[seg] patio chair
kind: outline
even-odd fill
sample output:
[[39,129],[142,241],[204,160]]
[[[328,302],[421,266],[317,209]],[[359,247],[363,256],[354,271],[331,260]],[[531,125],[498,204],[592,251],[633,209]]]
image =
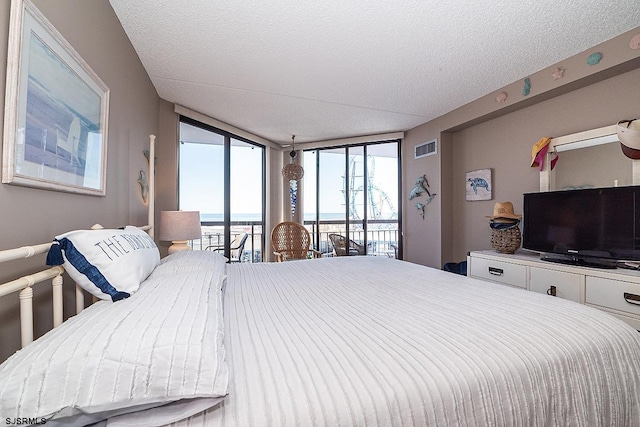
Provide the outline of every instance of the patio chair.
[[271,235],[271,240],[275,255],[278,262],[293,260],[313,258],[318,258],[322,256],[322,253],[311,248],[311,237],[308,231],[303,225],[293,222],[283,222],[276,225],[273,229]]
[[349,256],[366,255],[366,247],[358,243],[339,234],[332,233],[328,235],[328,236],[333,246],[334,250],[336,256]]
[[398,246],[395,244],[390,244],[390,246],[393,250],[393,254],[395,259],[398,259]]
[[[236,235],[230,244],[230,258],[229,262],[241,262],[245,244],[248,237],[248,233],[242,233],[237,235]],[[204,249],[216,252],[224,252],[224,248],[216,246],[209,246]]]

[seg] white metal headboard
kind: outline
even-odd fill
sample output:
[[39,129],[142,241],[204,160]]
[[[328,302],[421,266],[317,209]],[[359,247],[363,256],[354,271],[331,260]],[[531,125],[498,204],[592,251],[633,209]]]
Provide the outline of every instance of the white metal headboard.
[[[12,281],[0,284],[0,297],[19,292],[20,314],[21,346],[24,347],[33,341],[34,330],[33,317],[33,286],[51,280],[52,290],[53,318],[53,328],[63,323],[63,276],[64,270],[62,266],[56,266],[24,276]],[[153,239],[154,235],[154,202],[155,194],[154,189],[155,167],[154,161],[155,155],[155,136],[150,134],[149,160],[149,177],[148,224],[139,228],[146,231]],[[0,263],[8,262],[31,257],[48,252],[52,242],[29,246],[24,246],[17,248],[0,251]],[[76,285],[76,314],[81,312],[85,307],[83,289]],[[102,228],[98,224],[91,228]]]

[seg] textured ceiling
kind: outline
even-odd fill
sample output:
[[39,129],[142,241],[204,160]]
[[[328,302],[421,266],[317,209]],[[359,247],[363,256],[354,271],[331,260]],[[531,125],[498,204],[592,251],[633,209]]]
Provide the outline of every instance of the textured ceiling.
[[465,0],[398,0],[394,1],[348,0],[239,0],[229,1],[195,0],[109,0],[161,98],[184,106],[272,141],[288,145],[294,133],[297,143],[408,130],[631,29],[640,23],[638,0]]

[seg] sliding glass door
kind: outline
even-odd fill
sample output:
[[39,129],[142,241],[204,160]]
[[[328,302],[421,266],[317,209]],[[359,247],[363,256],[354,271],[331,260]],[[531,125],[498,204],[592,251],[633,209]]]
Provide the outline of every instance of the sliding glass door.
[[246,262],[261,262],[264,244],[265,178],[265,151],[263,146],[219,130],[185,117],[181,117],[180,128],[179,167],[178,180],[179,210],[200,210],[203,235],[201,240],[192,242],[193,249],[213,250],[224,254],[233,261]]
[[[314,234],[315,247],[327,256],[346,255],[368,255],[394,257],[400,257],[401,237],[400,161],[399,150],[399,141],[387,141],[380,143],[372,143],[341,147],[304,151],[305,176],[304,181],[304,221]],[[349,250],[340,252],[333,249],[337,242],[349,242]]]
[[232,237],[240,235],[247,235],[241,260],[243,262],[262,262],[265,235],[263,230],[265,206],[265,147],[234,138],[230,138],[230,175],[228,180],[229,186],[229,214]]
[[399,258],[401,245],[401,199],[400,195],[401,187],[400,177],[399,146],[398,142],[386,143],[366,146],[366,182],[365,186],[366,202],[366,223],[372,251],[375,255]]

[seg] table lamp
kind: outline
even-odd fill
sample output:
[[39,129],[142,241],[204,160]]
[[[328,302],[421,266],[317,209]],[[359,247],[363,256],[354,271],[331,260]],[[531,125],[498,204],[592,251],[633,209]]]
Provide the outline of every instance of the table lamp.
[[168,250],[169,254],[184,250],[191,250],[187,243],[188,240],[199,239],[202,237],[201,228],[200,215],[199,211],[161,211],[160,216],[160,223],[159,240],[164,241],[171,241],[172,243]]

